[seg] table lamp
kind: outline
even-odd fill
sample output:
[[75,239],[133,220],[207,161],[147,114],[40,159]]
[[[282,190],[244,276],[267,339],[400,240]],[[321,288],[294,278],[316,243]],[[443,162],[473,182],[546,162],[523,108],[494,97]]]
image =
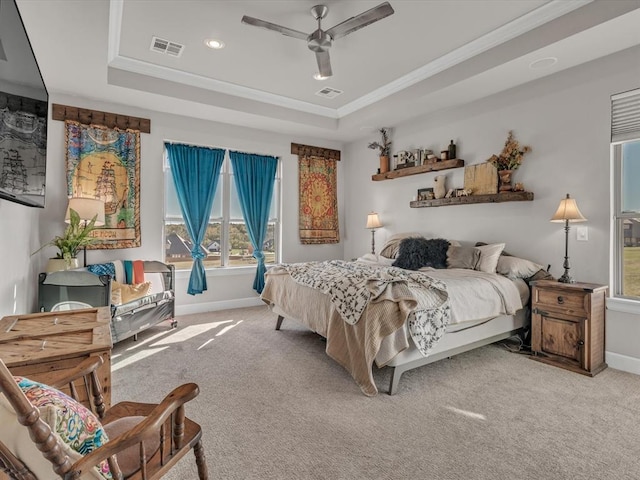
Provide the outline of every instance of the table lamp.
[[375,255],[375,229],[379,228],[383,226],[380,221],[377,213],[372,212],[368,214],[366,228],[371,230],[372,234],[371,253]]
[[583,222],[587,220],[580,212],[576,203],[575,199],[570,198],[570,194],[566,194],[566,198],[562,199],[556,212],[550,221],[553,222],[565,222],[565,254],[563,266],[564,268],[564,273],[558,280],[559,282],[566,283],[574,283],[575,281],[569,273],[570,265],[569,267],[568,244],[569,230],[570,228],[569,223],[579,222]]

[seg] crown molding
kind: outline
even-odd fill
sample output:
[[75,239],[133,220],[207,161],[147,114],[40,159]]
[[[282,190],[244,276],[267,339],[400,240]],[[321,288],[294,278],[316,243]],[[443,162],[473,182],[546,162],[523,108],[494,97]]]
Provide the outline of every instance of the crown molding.
[[475,56],[594,1],[595,0],[554,0],[437,59],[337,109],[320,106],[310,103],[178,70],[119,55],[122,20],[124,12],[124,0],[110,0],[108,52],[108,66],[139,74],[146,75],[224,94],[335,119],[340,119],[452,67]]
[[346,116],[435,75],[443,71],[499,45],[517,37],[563,15],[594,1],[592,0],[552,0],[552,1],[498,28],[493,31],[446,54],[404,76],[397,79],[337,109],[339,118]]

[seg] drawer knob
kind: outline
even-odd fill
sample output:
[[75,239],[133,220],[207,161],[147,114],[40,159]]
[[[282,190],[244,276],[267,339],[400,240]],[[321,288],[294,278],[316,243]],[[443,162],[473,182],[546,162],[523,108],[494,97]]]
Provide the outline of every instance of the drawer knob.
[[579,340],[577,344],[578,347],[584,346],[585,342],[583,340]]
[[564,302],[564,297],[562,296],[558,296],[557,299],[558,304],[563,304]]

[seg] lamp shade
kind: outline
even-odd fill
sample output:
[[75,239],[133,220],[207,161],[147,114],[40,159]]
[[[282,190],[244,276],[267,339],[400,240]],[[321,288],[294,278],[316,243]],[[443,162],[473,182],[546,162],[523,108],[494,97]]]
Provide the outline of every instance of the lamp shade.
[[95,225],[96,227],[105,225],[105,205],[103,201],[98,199],[81,197],[71,197],[68,206],[65,216],[65,222],[70,224],[70,209],[74,210],[79,214],[80,220],[90,222],[95,216],[96,218]]
[[377,213],[368,213],[366,228],[368,229],[372,229],[379,228],[383,226],[380,221]]
[[562,199],[557,210],[553,216],[550,221],[553,222],[563,222],[567,221],[572,222],[583,222],[587,220],[581,213],[577,206],[576,201],[567,194],[566,198]]

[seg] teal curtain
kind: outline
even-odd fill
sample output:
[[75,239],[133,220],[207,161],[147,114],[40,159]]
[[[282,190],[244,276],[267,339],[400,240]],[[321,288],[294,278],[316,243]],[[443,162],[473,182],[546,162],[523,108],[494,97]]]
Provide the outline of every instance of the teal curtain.
[[225,150],[179,144],[165,143],[171,172],[185,224],[192,242],[191,255],[194,261],[191,272],[187,293],[195,295],[207,290],[206,276],[203,261],[205,255],[201,246],[208,224],[221,168],[224,158]]
[[264,287],[264,276],[266,269],[264,259],[263,246],[268,226],[269,214],[278,161],[277,157],[266,156],[230,151],[230,157],[234,175],[235,184],[239,197],[241,207],[250,240],[253,247],[253,256],[258,261],[257,270],[253,285],[253,289],[261,293]]

